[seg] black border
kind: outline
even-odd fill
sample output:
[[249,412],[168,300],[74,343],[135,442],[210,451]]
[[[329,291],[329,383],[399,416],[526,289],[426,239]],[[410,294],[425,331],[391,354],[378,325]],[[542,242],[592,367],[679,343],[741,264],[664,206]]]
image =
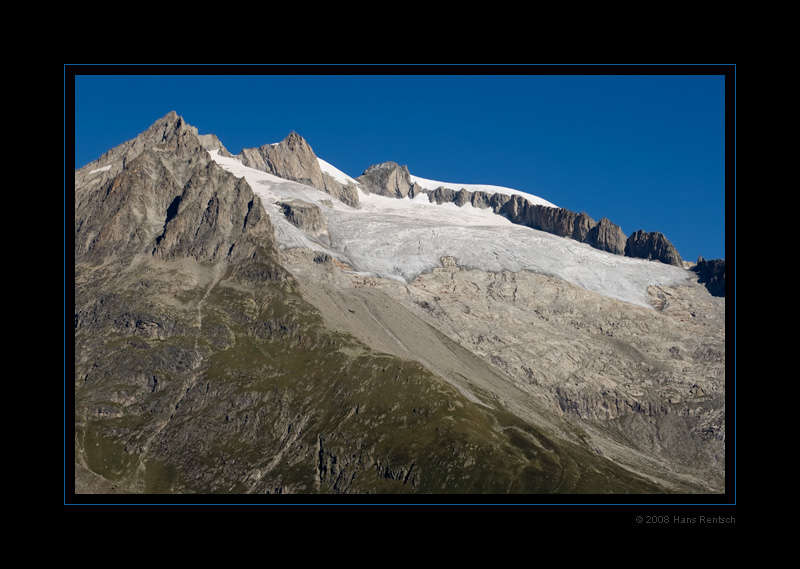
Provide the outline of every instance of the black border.
[[[696,528],[731,526],[742,507],[738,500],[737,469],[736,376],[736,70],[736,64],[668,64],[558,65],[538,64],[441,65],[417,64],[387,65],[345,64],[325,65],[287,64],[283,65],[235,64],[206,65],[182,64],[118,65],[64,64],[64,142],[65,146],[64,211],[65,354],[64,373],[64,505],[233,506],[261,504],[275,506],[312,506],[425,506],[450,509],[468,506],[491,507],[534,507],[537,514],[551,519],[616,521],[623,524],[639,525],[670,524]],[[724,75],[726,79],[726,242],[727,256],[726,323],[727,333],[733,332],[733,350],[727,350],[728,363],[733,363],[733,383],[727,387],[726,423],[733,426],[733,436],[726,441],[727,488],[724,495],[663,495],[654,496],[620,495],[607,496],[585,495],[532,496],[457,495],[405,496],[232,496],[74,495],[73,462],[68,455],[73,447],[68,403],[74,400],[74,391],[68,392],[68,355],[74,352],[74,344],[68,341],[72,334],[70,324],[73,319],[67,297],[73,286],[67,264],[68,246],[75,238],[68,234],[68,184],[73,166],[75,119],[74,113],[75,75],[132,75],[210,74],[219,75],[268,74],[486,74],[632,75],[637,74]],[[704,522],[699,520],[715,520],[719,515],[728,521]]]

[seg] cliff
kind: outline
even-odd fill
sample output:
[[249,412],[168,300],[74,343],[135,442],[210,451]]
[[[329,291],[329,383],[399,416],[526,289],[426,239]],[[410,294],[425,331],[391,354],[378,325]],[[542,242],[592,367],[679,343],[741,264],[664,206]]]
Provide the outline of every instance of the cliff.
[[620,227],[605,217],[597,223],[584,212],[577,213],[566,209],[535,204],[518,194],[511,195],[445,187],[427,190],[412,182],[408,168],[393,162],[386,162],[368,168],[357,180],[368,191],[381,195],[398,198],[413,197],[422,193],[427,194],[431,202],[439,204],[453,203],[459,206],[469,203],[475,207],[490,208],[497,214],[504,216],[514,223],[575,240],[614,254],[659,261],[664,263],[682,267],[683,263],[674,246],[660,233],[645,233],[640,230],[629,237],[625,236]]
[[243,149],[240,155],[241,162],[246,166],[270,173],[282,178],[298,182],[326,192],[351,207],[358,208],[359,204],[357,188],[352,184],[342,184],[323,171],[313,150],[306,140],[297,133],[291,132],[281,143],[265,145],[257,148]]

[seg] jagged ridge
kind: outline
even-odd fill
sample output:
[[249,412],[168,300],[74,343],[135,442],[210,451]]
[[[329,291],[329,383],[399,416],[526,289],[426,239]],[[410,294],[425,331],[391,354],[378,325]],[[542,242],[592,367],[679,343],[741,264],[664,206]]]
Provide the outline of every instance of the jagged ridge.
[[565,209],[535,204],[518,194],[489,193],[481,191],[471,192],[463,188],[456,190],[446,187],[440,187],[432,191],[421,188],[417,183],[412,181],[408,168],[393,162],[386,162],[369,168],[357,179],[368,191],[391,197],[413,197],[421,193],[428,194],[431,201],[439,204],[452,202],[459,206],[469,203],[475,207],[490,208],[497,214],[505,216],[514,223],[573,239],[611,253],[652,260],[683,267],[683,263],[675,247],[660,233],[645,234],[640,230],[627,238],[618,226],[606,218],[596,222],[583,212],[577,213]]

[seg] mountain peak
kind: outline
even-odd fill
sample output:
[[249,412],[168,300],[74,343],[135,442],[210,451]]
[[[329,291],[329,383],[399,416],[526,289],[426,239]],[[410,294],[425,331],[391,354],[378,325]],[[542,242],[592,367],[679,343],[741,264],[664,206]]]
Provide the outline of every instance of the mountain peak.
[[[365,175],[378,171],[387,170],[393,170],[401,167],[399,164],[393,161],[386,161],[381,163],[375,164],[367,168],[362,174]],[[405,168],[407,171],[407,167],[403,166],[402,168]]]
[[156,121],[140,136],[150,134],[156,134],[160,133],[165,136],[171,133],[180,131],[187,128],[193,130],[196,135],[197,133],[197,129],[188,125],[180,115],[178,115],[176,111],[172,110]]
[[277,145],[279,146],[283,145],[294,151],[303,150],[313,154],[313,151],[307,141],[298,133],[293,130]]
[[299,182],[320,189],[324,188],[321,169],[316,156],[304,138],[293,130],[281,142],[274,144],[269,144],[256,148],[243,149],[240,155],[242,162],[245,166],[266,172],[288,180]]

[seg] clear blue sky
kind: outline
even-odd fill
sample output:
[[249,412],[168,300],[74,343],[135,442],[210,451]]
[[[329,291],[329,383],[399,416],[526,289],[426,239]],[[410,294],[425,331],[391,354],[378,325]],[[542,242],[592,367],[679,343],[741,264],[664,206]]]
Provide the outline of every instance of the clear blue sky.
[[[65,139],[69,150],[74,105],[75,168],[88,164],[112,147],[134,137],[173,109],[202,134],[215,133],[230,152],[280,141],[293,130],[305,138],[318,156],[355,178],[371,165],[390,160],[407,166],[412,174],[440,181],[495,184],[529,192],[573,211],[584,211],[596,220],[605,217],[620,225],[626,236],[639,229],[663,232],[686,260],[725,258],[726,176],[735,171],[725,159],[733,160],[731,131],[726,134],[726,80],[718,69],[689,66],[672,75],[673,69],[620,66],[597,68],[600,74],[585,74],[587,68],[552,67],[496,67],[474,74],[474,68],[421,67],[406,75],[406,69],[355,66],[347,68],[293,67],[226,67],[221,75],[210,75],[207,67],[146,68],[147,75],[139,75],[140,69],[121,66],[110,76],[100,67],[84,67],[74,78],[74,100],[70,94],[73,72],[65,66]],[[727,207],[732,208],[733,180],[729,180]]]

